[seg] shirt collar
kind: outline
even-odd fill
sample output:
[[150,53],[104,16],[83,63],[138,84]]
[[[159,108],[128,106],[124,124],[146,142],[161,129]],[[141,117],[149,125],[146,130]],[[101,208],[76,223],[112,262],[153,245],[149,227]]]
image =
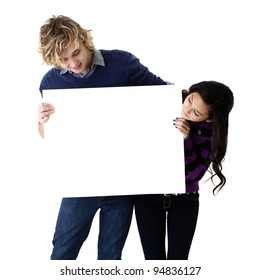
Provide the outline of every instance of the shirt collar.
[[93,50],[94,54],[91,66],[89,70],[87,73],[83,74],[77,74],[73,72],[63,68],[60,70],[60,74],[66,74],[68,72],[72,74],[77,76],[84,77],[89,73],[89,71],[92,71],[95,67],[96,65],[105,66],[104,58],[103,57],[100,50],[95,49]]

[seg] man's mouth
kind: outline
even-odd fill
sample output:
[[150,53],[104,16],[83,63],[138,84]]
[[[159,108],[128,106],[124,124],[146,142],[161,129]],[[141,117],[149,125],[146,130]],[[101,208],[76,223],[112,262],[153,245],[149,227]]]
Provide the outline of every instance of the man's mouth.
[[76,70],[76,71],[80,69],[81,67],[81,63],[76,67],[73,69]]

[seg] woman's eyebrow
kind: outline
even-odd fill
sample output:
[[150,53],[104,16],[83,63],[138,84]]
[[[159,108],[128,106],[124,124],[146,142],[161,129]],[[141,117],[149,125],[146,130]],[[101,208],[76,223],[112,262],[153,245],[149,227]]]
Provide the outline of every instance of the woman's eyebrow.
[[[196,109],[195,110],[201,117],[203,114],[201,112]],[[191,104],[193,101],[193,93],[191,93]]]

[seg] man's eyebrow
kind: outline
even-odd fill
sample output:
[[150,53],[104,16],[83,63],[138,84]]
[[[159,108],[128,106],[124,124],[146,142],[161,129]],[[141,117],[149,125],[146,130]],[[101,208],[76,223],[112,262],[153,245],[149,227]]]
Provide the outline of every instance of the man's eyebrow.
[[79,50],[80,50],[80,47],[76,48],[73,52],[73,54]]

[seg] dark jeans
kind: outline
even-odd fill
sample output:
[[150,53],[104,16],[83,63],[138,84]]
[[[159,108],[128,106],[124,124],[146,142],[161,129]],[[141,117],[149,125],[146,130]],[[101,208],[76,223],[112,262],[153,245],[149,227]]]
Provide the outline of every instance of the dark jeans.
[[53,251],[51,257],[52,260],[75,260],[77,257],[83,243],[88,236],[92,222],[97,211],[100,209],[100,216],[99,225],[100,225],[98,241],[98,260],[120,260],[122,252],[129,230],[131,222],[133,210],[134,197],[129,195],[130,196],[115,196],[93,197],[69,198],[63,198],[61,204],[53,240]]
[[[135,211],[138,229],[140,236],[145,258],[147,260],[187,260],[195,230],[197,221],[199,206],[199,192],[194,193],[177,195],[168,195],[166,196],[162,194],[146,195],[140,195],[136,196],[135,207]],[[165,242],[166,236],[166,228],[167,232],[168,242]]]

